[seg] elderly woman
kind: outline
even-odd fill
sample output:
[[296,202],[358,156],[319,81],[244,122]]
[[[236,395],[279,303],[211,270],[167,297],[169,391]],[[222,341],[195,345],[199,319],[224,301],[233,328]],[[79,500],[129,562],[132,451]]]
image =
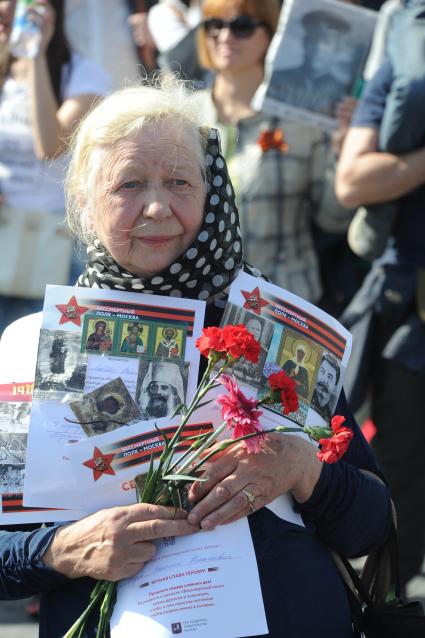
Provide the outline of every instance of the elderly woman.
[[[190,514],[158,506],[141,504],[104,510],[70,524],[12,533],[0,532],[0,591],[3,598],[18,598],[42,592],[40,635],[44,638],[60,638],[86,606],[96,578],[114,581],[136,574],[155,553],[155,538],[190,534],[248,516],[256,552],[270,636],[290,638],[310,638],[321,634],[331,638],[348,638],[354,635],[346,592],[328,550],[333,549],[347,556],[361,555],[385,541],[390,523],[390,504],[387,489],[374,475],[379,473],[371,451],[359,431],[342,396],[337,409],[356,436],[344,461],[323,466],[316,457],[316,447],[297,436],[270,434],[267,453],[247,455],[244,447],[235,446],[208,467],[208,481],[193,487],[190,496],[195,505]],[[241,269],[259,275],[243,262],[238,217],[232,190],[216,132],[206,127],[195,103],[180,86],[128,88],[103,100],[83,122],[75,139],[67,182],[70,225],[88,244],[89,262],[78,283],[84,286],[206,300],[206,325],[218,325],[226,302],[228,286]],[[0,350],[0,382],[23,377],[34,369],[34,361],[6,363],[5,356],[24,326],[23,334],[35,334],[39,321],[35,315],[19,320],[5,331]],[[306,526],[286,523],[265,506],[279,495],[289,493]],[[255,513],[248,505],[245,488],[255,497]],[[36,342],[21,347],[36,356]],[[87,635],[94,637],[93,625]]]

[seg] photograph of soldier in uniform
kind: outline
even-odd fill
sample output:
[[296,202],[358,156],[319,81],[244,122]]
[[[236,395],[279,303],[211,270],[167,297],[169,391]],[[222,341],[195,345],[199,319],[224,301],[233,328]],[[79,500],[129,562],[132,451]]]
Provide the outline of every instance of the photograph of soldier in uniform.
[[167,326],[158,326],[156,329],[154,353],[154,356],[160,358],[165,358],[178,359],[182,358],[184,354],[183,329],[169,325]]
[[324,0],[289,0],[284,4],[283,13],[286,17],[284,25],[280,31],[280,42],[276,39],[267,59],[268,81],[265,97],[327,118],[336,119],[336,106],[347,97],[352,95],[359,80],[362,76],[373,33],[375,18],[373,13],[362,8],[351,5]]
[[83,392],[87,365],[87,356],[80,352],[80,342],[81,338],[79,334],[62,330],[41,329],[40,334],[39,349],[35,376],[34,391],[34,397],[40,398],[40,392]]
[[140,364],[136,395],[136,401],[142,413],[141,419],[146,420],[172,416],[179,405],[185,402],[189,364],[181,362],[163,361],[151,361],[141,360]]
[[253,363],[242,358],[232,366],[232,373],[240,381],[248,385],[258,388],[262,381],[262,373],[273,335],[274,327],[273,322],[233,304],[228,304],[224,313],[221,325],[231,324],[235,325],[240,324],[244,324],[249,332],[260,342],[260,351],[258,363]]
[[[303,62],[299,66],[287,69],[277,70],[273,72],[269,89],[269,96],[277,98],[282,97],[286,103],[333,117],[336,104],[351,91],[352,79],[351,70],[344,74],[335,61],[334,55],[339,56],[339,51],[345,47],[347,35],[351,28],[349,22],[338,16],[323,10],[317,10],[305,13],[301,19],[303,30],[302,48],[303,52]],[[337,72],[332,71],[337,66]]]
[[316,411],[329,423],[333,415],[338,394],[337,390],[340,377],[340,363],[330,352],[324,352],[322,356],[321,362],[317,373],[316,382],[311,401],[311,407]]

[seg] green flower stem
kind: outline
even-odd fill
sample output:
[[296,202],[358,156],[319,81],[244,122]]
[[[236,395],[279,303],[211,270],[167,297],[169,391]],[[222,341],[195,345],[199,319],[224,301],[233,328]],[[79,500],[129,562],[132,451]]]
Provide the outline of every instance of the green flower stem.
[[227,426],[227,421],[224,421],[217,429],[213,431],[210,437],[191,455],[183,465],[178,468],[177,474],[183,474],[186,469],[201,455],[203,451],[207,449],[211,444],[221,433]]
[[[181,433],[193,412],[195,411],[200,401],[209,391],[215,383],[218,378],[223,372],[228,364],[226,360],[217,373],[210,378],[211,371],[213,367],[214,363],[211,359],[209,362],[200,384],[177,430],[171,440],[167,448],[161,456],[159,461],[160,467],[164,467],[164,473],[166,474],[170,473],[170,465],[176,448],[178,444]],[[176,467],[176,462],[172,467]]]
[[108,582],[106,586],[104,597],[100,607],[99,622],[96,634],[96,638],[105,638],[110,618],[112,614],[116,598],[116,594],[117,582]]
[[85,610],[63,637],[64,638],[79,638],[82,634],[82,630],[84,630],[88,619],[91,615],[93,611],[99,603],[102,594],[104,594],[106,586],[109,584],[107,581],[99,581],[96,585],[91,595],[91,599],[89,604]]
[[[176,466],[180,463],[191,454],[194,450],[198,449],[199,442],[199,438],[205,439],[206,437],[210,435],[208,431],[204,434],[198,436],[194,442],[186,452],[169,468],[165,468],[164,472],[167,474],[172,472]],[[184,441],[183,437],[181,440]]]

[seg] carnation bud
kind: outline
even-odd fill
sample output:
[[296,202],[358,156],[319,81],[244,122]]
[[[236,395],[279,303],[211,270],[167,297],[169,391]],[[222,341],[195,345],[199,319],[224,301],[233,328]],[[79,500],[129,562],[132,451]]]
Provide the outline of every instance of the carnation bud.
[[315,427],[308,427],[304,428],[304,432],[308,434],[313,440],[318,441],[321,439],[330,437],[334,434],[330,428],[323,426],[317,426]]

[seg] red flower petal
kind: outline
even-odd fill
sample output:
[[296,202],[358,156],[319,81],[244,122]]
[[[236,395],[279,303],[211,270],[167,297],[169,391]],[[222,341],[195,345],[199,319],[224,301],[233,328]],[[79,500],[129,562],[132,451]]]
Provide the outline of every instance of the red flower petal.
[[258,401],[245,396],[235,381],[227,375],[222,375],[220,379],[221,383],[225,386],[229,393],[228,395],[220,395],[216,398],[216,402],[222,406],[222,416],[232,430],[232,434],[231,438],[234,439],[251,434],[258,433],[260,436],[251,437],[243,442],[247,449],[248,453],[261,451],[264,440],[264,434],[258,418],[262,415],[262,411],[258,409]]
[[341,427],[342,425],[345,421],[345,417],[340,415],[336,415],[332,418],[331,422],[331,426],[332,430],[336,433]]
[[317,455],[320,460],[327,463],[334,463],[340,460],[347,450],[350,442],[353,437],[353,432],[348,428],[341,427],[335,435],[330,438],[320,439],[319,443],[321,448]]

